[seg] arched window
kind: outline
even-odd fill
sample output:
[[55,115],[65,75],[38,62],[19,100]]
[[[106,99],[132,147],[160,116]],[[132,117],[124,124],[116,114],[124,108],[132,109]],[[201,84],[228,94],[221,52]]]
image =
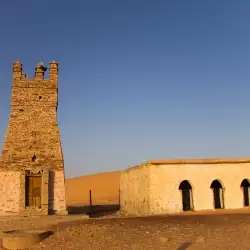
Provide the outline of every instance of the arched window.
[[250,184],[248,180],[246,179],[244,179],[241,183],[241,187],[243,192],[244,206],[249,206],[249,188]]
[[179,190],[180,190],[182,195],[182,199],[183,211],[186,211],[193,210],[193,202],[192,191],[192,187],[188,181],[186,180],[185,180],[181,182],[179,186]]
[[224,192],[223,188],[221,184],[218,180],[214,180],[211,185],[210,187],[213,191],[214,204],[214,208],[217,209],[224,208]]
[[32,158],[32,162],[35,162],[36,160],[36,155],[34,154]]

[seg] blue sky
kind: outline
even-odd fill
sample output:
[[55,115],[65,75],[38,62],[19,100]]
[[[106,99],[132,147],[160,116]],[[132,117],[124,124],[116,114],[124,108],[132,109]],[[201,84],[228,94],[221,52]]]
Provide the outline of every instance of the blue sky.
[[37,62],[44,61],[46,65],[50,60],[58,60],[60,69],[58,117],[65,161],[66,177],[70,177],[106,171],[121,170],[149,159],[186,158],[240,157],[250,157],[250,4],[248,0],[173,1],[159,0],[155,1],[139,0],[47,1],[13,1],[1,2],[0,15],[0,82],[1,86],[0,99],[0,147],[2,147],[10,113],[12,66],[13,61],[20,60],[28,77],[32,77]]

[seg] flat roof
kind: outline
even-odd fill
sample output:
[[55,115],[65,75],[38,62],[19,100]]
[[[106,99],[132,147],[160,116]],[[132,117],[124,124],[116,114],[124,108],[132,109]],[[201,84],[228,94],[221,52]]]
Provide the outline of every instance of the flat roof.
[[197,159],[193,159],[189,158],[191,159],[160,159],[150,160],[134,166],[131,166],[124,170],[125,172],[130,170],[133,169],[137,169],[142,167],[146,167],[150,165],[173,165],[196,164],[235,164],[246,163],[250,163],[250,158],[217,158]]
[[211,164],[230,163],[250,163],[250,158],[219,158],[217,159],[161,159],[151,160],[147,162],[146,163],[154,165],[173,164]]

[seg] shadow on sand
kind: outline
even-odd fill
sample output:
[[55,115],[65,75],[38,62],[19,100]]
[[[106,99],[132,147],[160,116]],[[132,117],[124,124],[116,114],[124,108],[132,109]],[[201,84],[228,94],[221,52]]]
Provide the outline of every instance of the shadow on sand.
[[192,242],[184,242],[183,244],[179,246],[178,250],[184,250],[188,249],[188,247],[192,245]]
[[68,214],[71,215],[78,215],[83,214],[88,215],[93,218],[95,217],[99,217],[116,213],[120,209],[120,205],[118,204],[112,204],[108,205],[101,205],[83,206],[67,206]]

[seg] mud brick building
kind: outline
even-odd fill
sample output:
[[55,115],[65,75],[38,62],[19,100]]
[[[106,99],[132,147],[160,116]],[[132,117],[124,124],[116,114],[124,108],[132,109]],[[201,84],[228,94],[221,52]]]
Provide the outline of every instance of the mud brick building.
[[129,214],[144,215],[161,214],[174,213],[191,210],[195,211],[221,209],[229,209],[248,208],[250,204],[249,190],[250,184],[250,158],[228,159],[202,159],[152,160],[130,168],[121,172],[120,181],[120,202],[121,210]]
[[58,93],[58,63],[54,61],[50,63],[48,79],[45,79],[45,73],[47,69],[42,63],[36,67],[34,78],[30,79],[26,77],[20,62],[16,61],[13,66],[12,98],[11,103],[11,113],[2,151],[2,155],[0,155],[0,213],[10,213],[30,215],[62,214],[66,213],[64,164],[58,124],[57,119]]

